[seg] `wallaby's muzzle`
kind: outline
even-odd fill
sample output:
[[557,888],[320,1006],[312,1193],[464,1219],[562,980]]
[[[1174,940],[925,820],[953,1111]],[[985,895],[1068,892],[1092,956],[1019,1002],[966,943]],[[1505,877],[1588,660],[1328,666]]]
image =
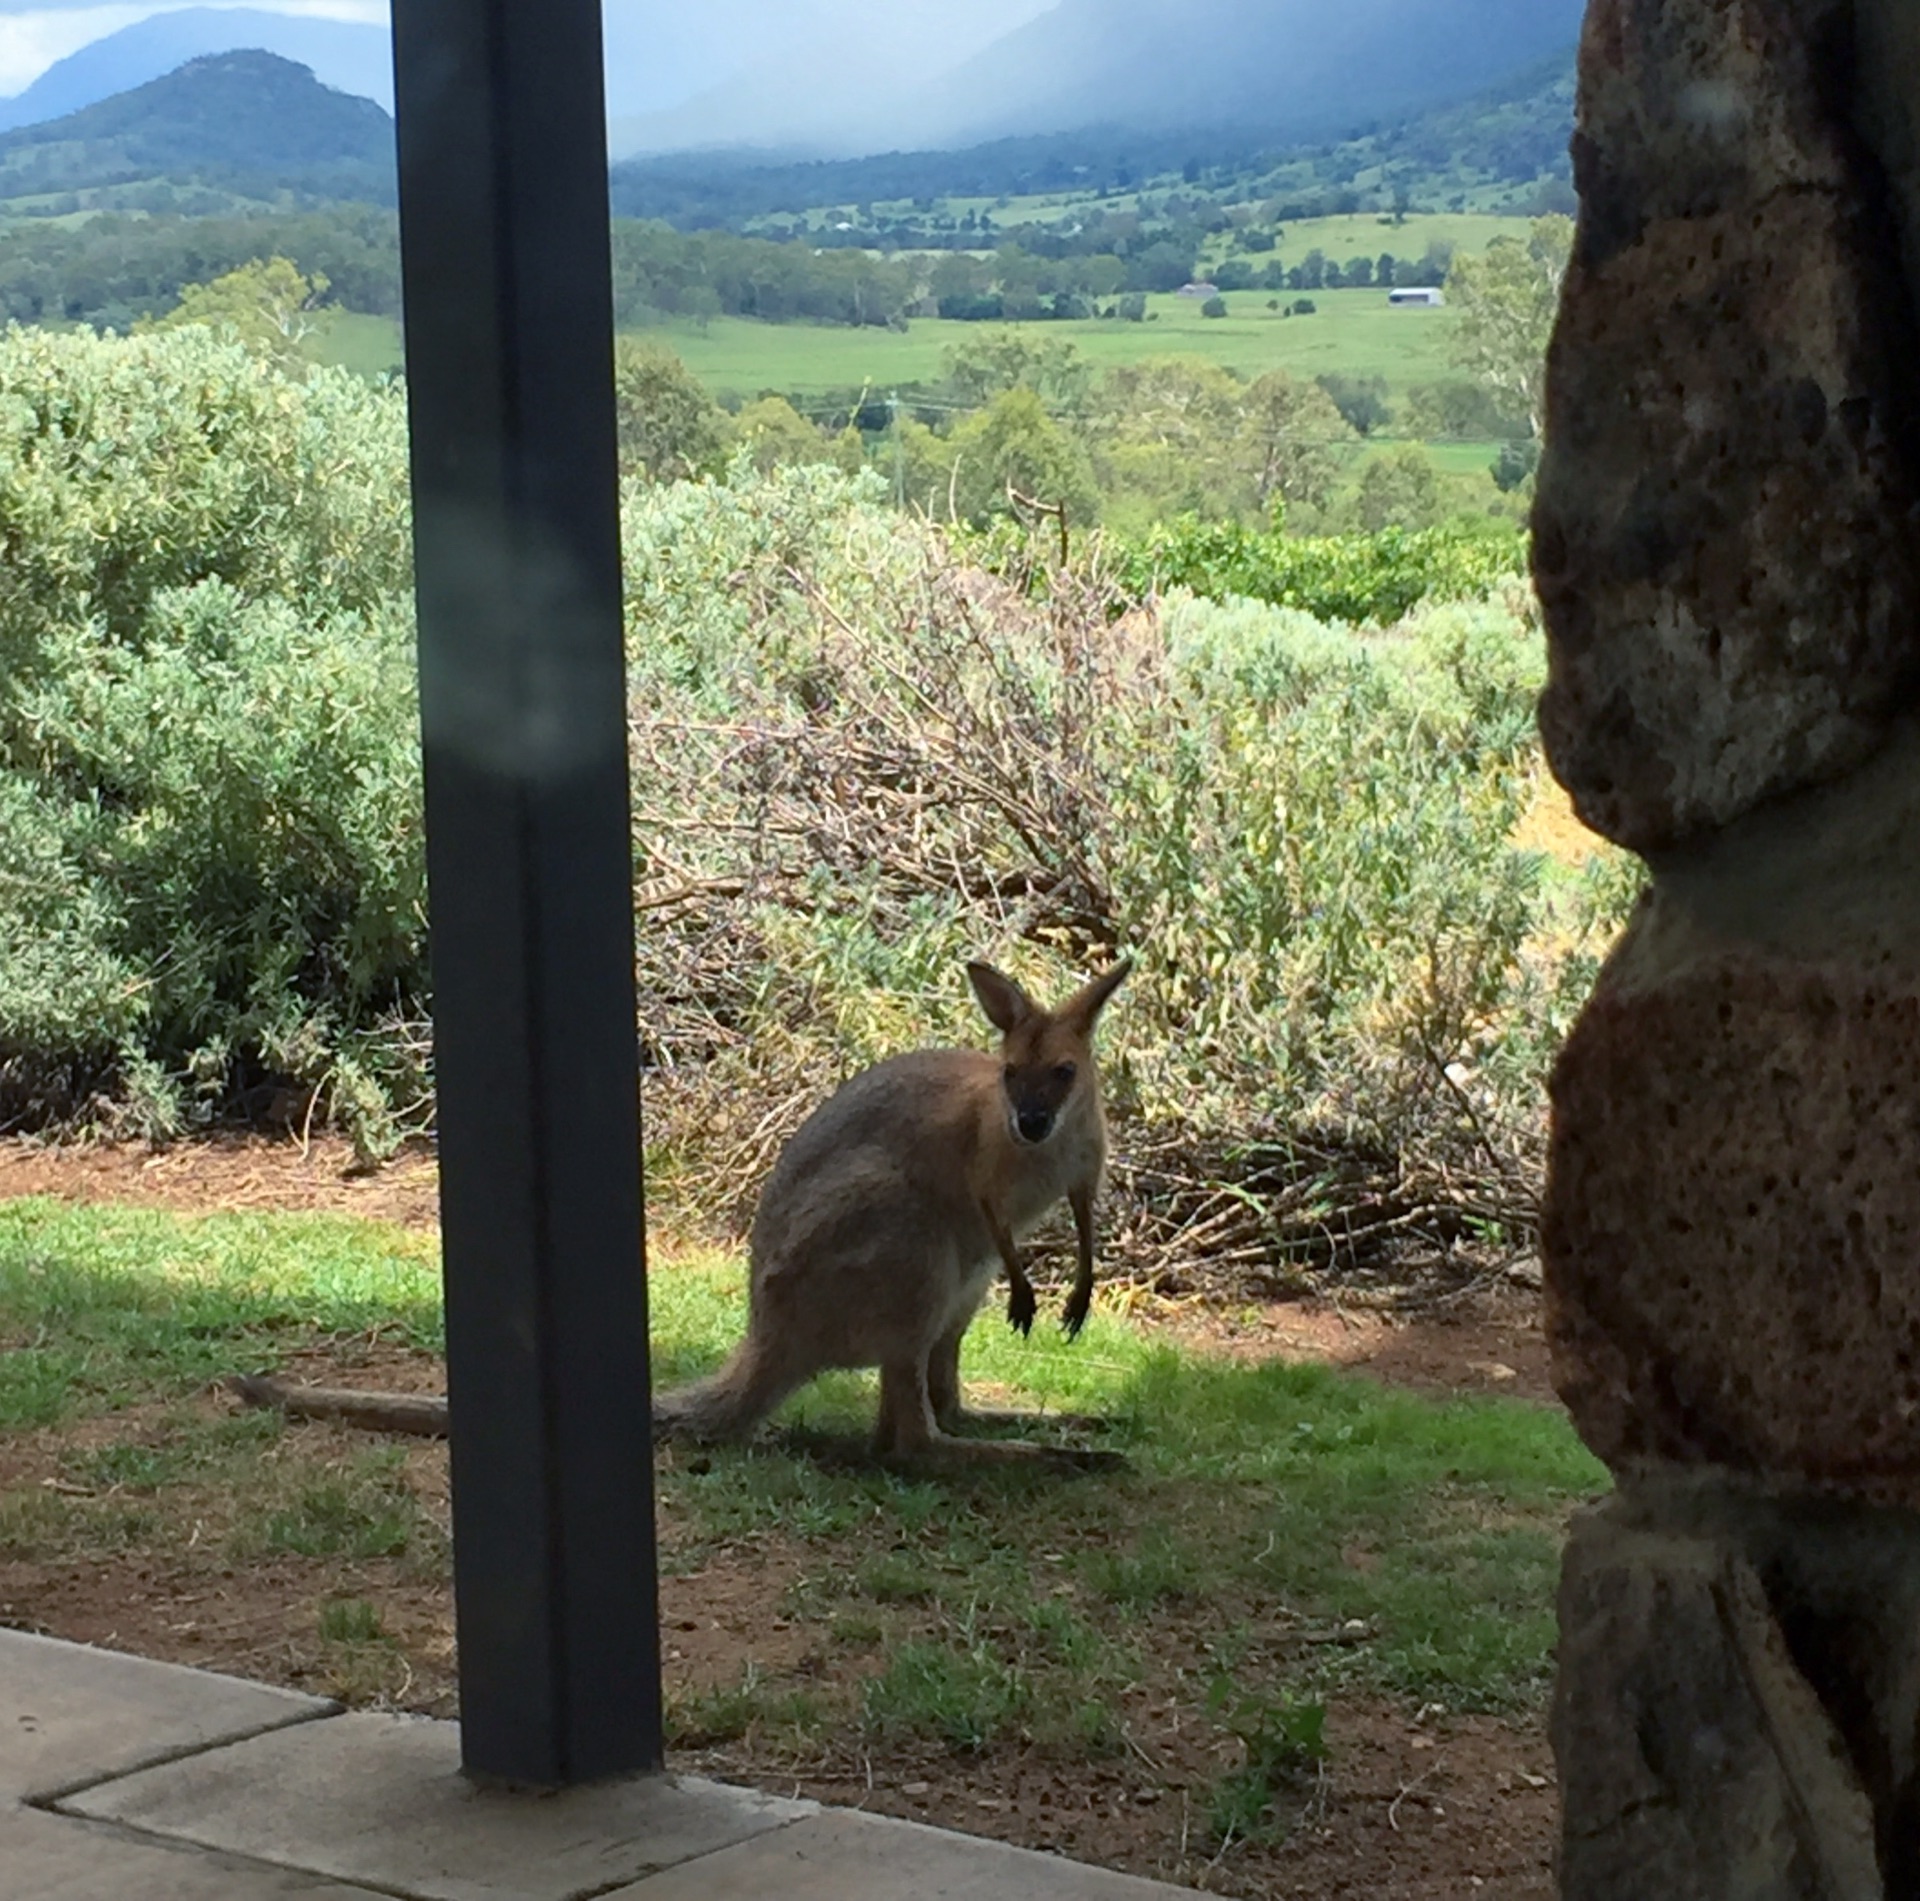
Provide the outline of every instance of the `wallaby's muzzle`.
[[1042,1108],[1016,1109],[1012,1119],[1013,1128],[1019,1139],[1030,1144],[1038,1144],[1045,1141],[1052,1131],[1055,1120],[1054,1111]]

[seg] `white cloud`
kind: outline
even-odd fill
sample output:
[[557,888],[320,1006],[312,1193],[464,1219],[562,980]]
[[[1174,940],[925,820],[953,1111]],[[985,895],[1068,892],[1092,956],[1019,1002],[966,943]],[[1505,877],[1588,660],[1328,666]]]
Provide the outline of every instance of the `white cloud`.
[[19,92],[55,62],[100,37],[133,24],[159,9],[144,6],[114,5],[71,10],[0,14],[0,95]]
[[[98,39],[160,13],[178,10],[179,0],[133,0],[129,3],[101,5],[82,0],[66,5],[22,5],[0,0],[0,97],[19,92],[59,60]],[[298,16],[380,25],[389,17],[385,0],[271,0],[264,10]],[[261,4],[261,0],[191,0],[191,4],[229,8]]]

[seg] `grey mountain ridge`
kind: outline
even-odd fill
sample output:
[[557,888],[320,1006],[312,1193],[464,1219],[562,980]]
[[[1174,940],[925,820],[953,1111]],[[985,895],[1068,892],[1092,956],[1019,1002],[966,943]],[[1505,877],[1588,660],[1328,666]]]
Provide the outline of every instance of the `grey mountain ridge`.
[[[703,0],[698,7],[652,1],[611,6],[607,23],[608,93],[614,153],[775,149],[794,157],[959,147],[1004,137],[1122,125],[1139,130],[1255,128],[1280,143],[1337,137],[1470,96],[1534,60],[1572,53],[1582,0],[1232,0],[1056,0],[980,0],[959,12],[946,0]],[[0,107],[0,130],[47,121],[160,77],[197,54],[258,47],[309,66],[325,84],[390,104],[390,55],[384,28],[245,9],[187,8],[161,14],[93,42]]]

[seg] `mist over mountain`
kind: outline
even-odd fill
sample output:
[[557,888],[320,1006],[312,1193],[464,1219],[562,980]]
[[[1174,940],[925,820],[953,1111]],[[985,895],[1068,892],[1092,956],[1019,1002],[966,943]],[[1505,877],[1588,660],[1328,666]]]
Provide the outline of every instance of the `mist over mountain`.
[[[932,82],[1044,12],[1049,0],[974,0],[962,9],[949,0],[788,0],[707,0],[682,14],[656,13],[654,0],[611,0],[606,15],[610,134],[615,155],[730,145],[843,152],[877,150],[898,143],[916,115],[911,103]],[[675,93],[666,79],[700,78]]]
[[1106,125],[1145,131],[1245,126],[1288,141],[1347,134],[1469,95],[1548,55],[1573,54],[1584,0],[1308,0],[1061,0],[968,54],[950,44],[944,71],[891,57],[885,35],[869,33],[852,49],[824,36],[812,64],[789,57],[735,76],[673,111],[617,127],[616,150],[661,152],[734,146],[833,156],[963,145]]
[[959,127],[972,139],[1111,122],[1147,129],[1216,124],[1267,126],[1292,138],[1345,133],[1474,92],[1532,62],[1576,45],[1585,0],[1248,0],[1066,0],[953,72],[925,96],[930,121]]

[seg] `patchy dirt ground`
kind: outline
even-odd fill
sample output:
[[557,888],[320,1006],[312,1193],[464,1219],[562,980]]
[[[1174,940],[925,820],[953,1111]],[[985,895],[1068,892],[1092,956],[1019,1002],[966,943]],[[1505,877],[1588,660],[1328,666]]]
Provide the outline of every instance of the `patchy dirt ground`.
[[[1129,1691],[1125,1752],[1084,1763],[1000,1748],[972,1758],[933,1749],[854,1756],[748,1735],[678,1755],[687,1768],[1044,1848],[1227,1895],[1437,1901],[1473,1896],[1529,1901],[1550,1896],[1555,1797],[1543,1724],[1347,1701],[1330,1709],[1328,1762],[1283,1845],[1204,1850],[1194,1800],[1220,1770],[1218,1730],[1182,1725],[1168,1682],[1146,1681]],[[89,1447],[235,1429],[233,1402],[210,1394],[192,1403],[0,1441],[0,1495],[25,1496],[51,1528],[64,1512],[125,1513],[124,1552],[64,1558],[0,1522],[0,1622],[373,1703],[448,1715],[455,1707],[450,1606],[442,1563],[411,1556],[233,1558],[229,1524],[247,1505],[218,1484],[169,1486],[166,1537],[152,1538],[147,1497],[89,1464]],[[436,1189],[431,1156],[418,1152],[373,1175],[354,1174],[344,1148],[236,1138],[158,1152],[101,1146],[67,1151],[0,1142],[0,1198],[29,1195],[207,1209],[325,1209],[430,1227]],[[1276,1356],[1325,1360],[1431,1392],[1471,1390],[1550,1398],[1535,1295],[1511,1284],[1410,1322],[1321,1303],[1168,1311],[1157,1320],[1195,1349],[1254,1361]],[[801,1558],[775,1541],[702,1549],[690,1569],[672,1522],[664,1524],[663,1633],[670,1693],[685,1696],[733,1684],[749,1664],[797,1681],[878,1666],[830,1647],[817,1630],[768,1612],[801,1577]],[[342,1343],[289,1368],[294,1377],[394,1391],[436,1390],[438,1362],[387,1343]],[[382,1450],[388,1473],[443,1538],[448,1508],[444,1449],[416,1444]],[[370,1457],[365,1439],[329,1425],[300,1425],[260,1456],[298,1461],[303,1471],[354,1473]],[[377,1640],[327,1621],[342,1602],[379,1605]]]
[[437,1172],[430,1150],[412,1146],[382,1169],[358,1168],[350,1145],[335,1136],[318,1135],[307,1145],[242,1132],[158,1148],[137,1144],[90,1143],[56,1147],[18,1138],[0,1140],[0,1200],[41,1195],[65,1200],[159,1207],[188,1214],[243,1210],[334,1212],[428,1229],[437,1222]]

